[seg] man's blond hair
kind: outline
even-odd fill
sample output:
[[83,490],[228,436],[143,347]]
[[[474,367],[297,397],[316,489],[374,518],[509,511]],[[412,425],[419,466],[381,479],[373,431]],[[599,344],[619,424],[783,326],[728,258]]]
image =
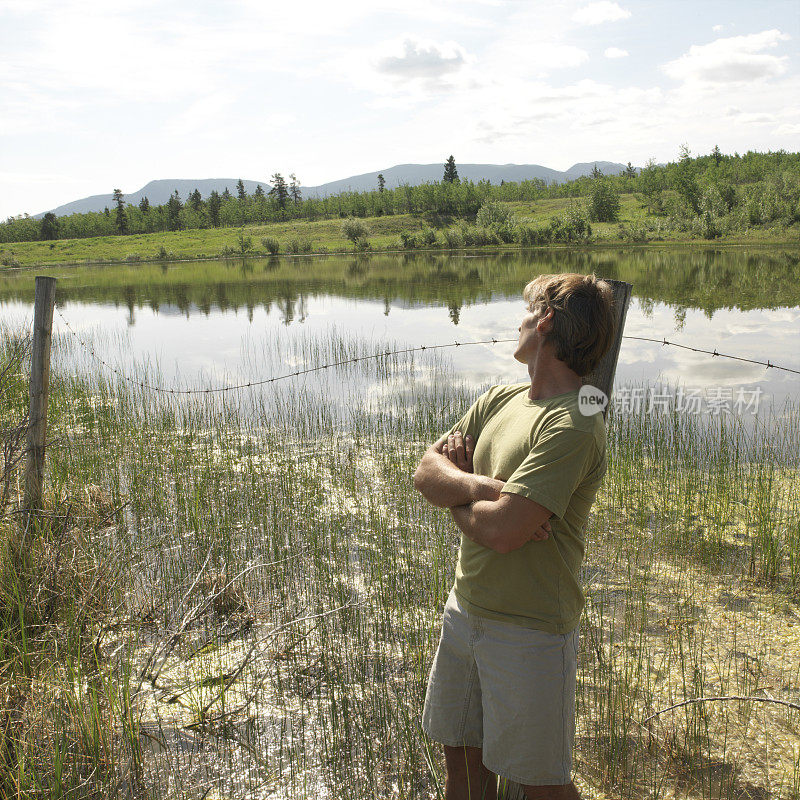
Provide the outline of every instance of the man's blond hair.
[[523,295],[530,310],[554,308],[553,327],[545,340],[554,346],[556,357],[564,362],[582,378],[594,370],[614,342],[616,331],[613,291],[609,283],[593,274],[562,273],[539,275],[524,288]]

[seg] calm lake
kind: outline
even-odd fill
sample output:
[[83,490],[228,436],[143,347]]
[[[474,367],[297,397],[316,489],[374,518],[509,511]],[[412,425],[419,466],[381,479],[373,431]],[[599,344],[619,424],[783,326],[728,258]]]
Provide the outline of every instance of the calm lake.
[[[92,341],[103,358],[128,375],[146,368],[160,371],[164,387],[216,386],[257,380],[335,360],[334,340],[355,343],[365,351],[515,337],[524,306],[520,291],[536,274],[566,271],[588,272],[633,283],[633,295],[624,334],[649,337],[800,369],[800,250],[769,249],[701,250],[688,248],[585,251],[535,251],[502,254],[327,256],[42,269],[0,272],[0,320],[12,324],[31,324],[35,274],[57,275],[57,304],[63,317],[83,340]],[[651,404],[655,410],[681,402],[679,387],[690,412],[710,417],[732,413],[745,417],[777,410],[798,397],[800,375],[654,343],[624,339],[615,380],[615,403]],[[513,360],[514,343],[440,349],[434,358],[450,364],[458,377],[477,388],[493,382],[526,381],[526,369]],[[80,372],[99,368],[82,347],[60,347],[57,338],[53,356],[61,367]],[[311,375],[290,379],[296,389],[336,385],[336,378]],[[56,312],[53,331],[72,337]],[[370,394],[369,377],[365,372],[363,392]]]

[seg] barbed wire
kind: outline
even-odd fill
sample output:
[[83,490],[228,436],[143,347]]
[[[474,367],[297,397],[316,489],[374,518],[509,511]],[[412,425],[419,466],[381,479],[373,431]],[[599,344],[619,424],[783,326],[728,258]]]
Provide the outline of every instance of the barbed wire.
[[[91,356],[121,379],[140,388],[173,395],[181,395],[214,394],[262,386],[344,365],[418,352],[422,352],[455,347],[478,345],[491,345],[517,342],[518,338],[492,338],[484,340],[425,345],[378,352],[368,355],[342,359],[321,365],[293,371],[268,378],[229,386],[203,389],[177,389],[160,387],[144,381],[133,379],[103,359],[95,352],[93,347],[82,340],[56,306],[56,310],[67,329]],[[693,347],[669,341],[665,338],[660,339],[645,337],[622,335],[622,339],[638,340],[677,347],[717,357],[734,359],[800,375],[800,370],[773,364],[770,360],[762,361],[718,352],[716,348],[712,351]]]
[[666,338],[659,339],[626,335],[624,335],[620,338],[646,341],[668,345],[696,352],[708,354],[714,356],[722,357],[764,366],[795,374],[800,375],[800,370],[774,364],[768,360],[766,361],[757,360],[729,354],[721,353],[714,349],[713,351],[689,346],[667,340]]

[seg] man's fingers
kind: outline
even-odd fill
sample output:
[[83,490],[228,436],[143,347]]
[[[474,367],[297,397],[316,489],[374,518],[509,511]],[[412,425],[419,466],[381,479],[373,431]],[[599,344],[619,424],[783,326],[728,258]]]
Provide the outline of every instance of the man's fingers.
[[465,461],[464,470],[471,473],[474,471],[473,464],[474,440],[472,436],[468,434],[464,437]]
[[474,450],[474,438],[470,435],[464,436],[461,431],[456,431],[446,437],[438,448],[438,452],[446,457],[453,463],[461,469],[465,471],[472,472],[472,458]]
[[455,462],[462,470],[466,465],[466,459],[464,443],[462,435],[460,431],[456,431],[454,434],[455,456]]
[[534,533],[531,540],[537,541],[541,541],[546,540],[551,532],[551,527],[549,521],[545,521]]

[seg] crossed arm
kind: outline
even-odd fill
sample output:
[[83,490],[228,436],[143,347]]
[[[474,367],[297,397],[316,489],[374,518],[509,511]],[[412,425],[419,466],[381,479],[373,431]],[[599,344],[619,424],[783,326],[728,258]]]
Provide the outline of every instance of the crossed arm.
[[517,494],[502,493],[503,481],[473,473],[472,460],[474,442],[470,436],[463,437],[459,431],[450,436],[444,435],[426,451],[414,475],[414,487],[433,505],[449,508],[457,525],[466,536],[477,543],[501,553],[511,552],[531,540],[539,541],[547,538],[550,531],[548,520],[553,513],[534,501]]

